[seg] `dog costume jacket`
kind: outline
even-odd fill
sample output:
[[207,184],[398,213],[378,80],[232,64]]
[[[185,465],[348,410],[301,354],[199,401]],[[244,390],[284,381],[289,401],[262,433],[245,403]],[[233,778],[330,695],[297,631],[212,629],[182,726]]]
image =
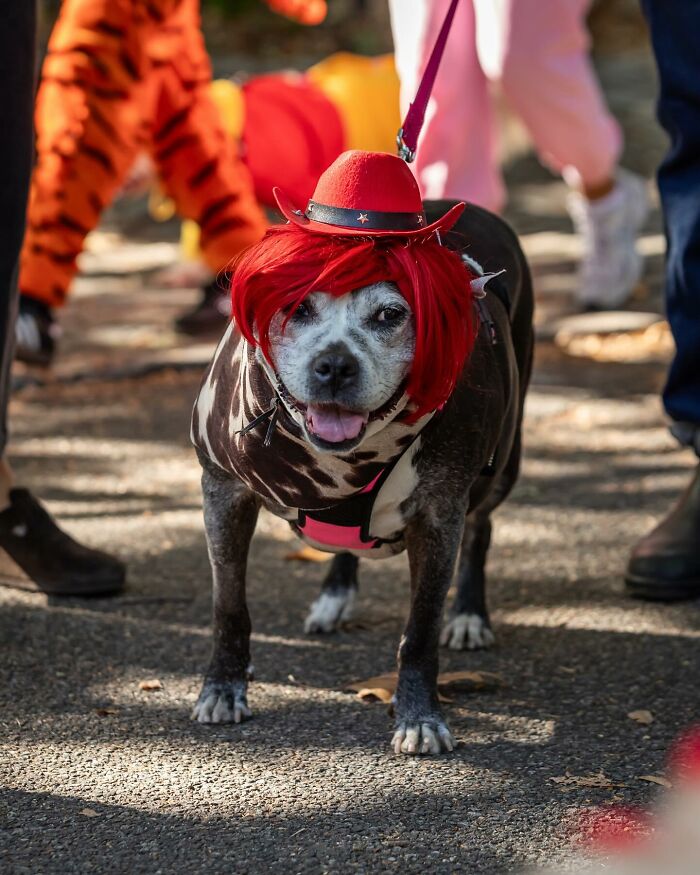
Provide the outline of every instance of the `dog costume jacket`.
[[[305,212],[298,210],[278,191],[278,204],[292,225],[272,232],[239,263],[232,282],[234,319],[222,339],[204,379],[193,411],[192,440],[203,456],[244,483],[291,523],[296,532],[313,545],[332,551],[359,551],[376,557],[403,550],[401,506],[417,484],[413,460],[420,450],[421,436],[450,395],[469,355],[478,318],[474,318],[474,287],[483,284],[455,253],[441,246],[438,234],[449,229],[464,209],[461,203],[431,225],[427,225],[415,180],[403,161],[385,153],[348,152],[341,156],[321,178]],[[318,452],[308,438],[304,405],[291,396],[276,371],[266,341],[272,312],[293,310],[312,290],[340,294],[381,281],[394,282],[411,306],[416,330],[415,354],[410,375],[380,409],[369,412],[361,442],[348,452]],[[425,278],[426,267],[440,273],[440,282],[432,285]],[[280,255],[290,239],[293,254],[286,262]],[[305,262],[295,274],[294,258]]]

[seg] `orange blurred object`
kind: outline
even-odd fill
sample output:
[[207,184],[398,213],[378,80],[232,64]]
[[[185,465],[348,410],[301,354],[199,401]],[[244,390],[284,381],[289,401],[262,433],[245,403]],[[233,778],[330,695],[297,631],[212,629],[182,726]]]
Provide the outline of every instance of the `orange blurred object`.
[[270,8],[277,13],[303,24],[308,25],[315,25],[320,23],[325,19],[327,12],[327,6],[325,0],[266,0]]

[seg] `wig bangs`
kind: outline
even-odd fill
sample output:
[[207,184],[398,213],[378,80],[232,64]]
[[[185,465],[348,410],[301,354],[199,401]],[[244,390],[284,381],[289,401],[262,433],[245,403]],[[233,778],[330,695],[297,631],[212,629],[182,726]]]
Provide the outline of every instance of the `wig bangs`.
[[470,281],[474,278],[457,253],[442,246],[435,239],[406,241],[393,237],[356,238],[314,233],[289,224],[270,228],[261,242],[245,251],[233,266],[232,287],[232,316],[248,343],[259,346],[271,364],[269,330],[272,319],[281,311],[291,314],[310,293],[320,291],[337,296],[384,280],[396,285],[412,310],[415,333],[415,352],[406,390],[414,407],[409,419],[416,420],[444,404],[450,396],[473,348],[476,328]]

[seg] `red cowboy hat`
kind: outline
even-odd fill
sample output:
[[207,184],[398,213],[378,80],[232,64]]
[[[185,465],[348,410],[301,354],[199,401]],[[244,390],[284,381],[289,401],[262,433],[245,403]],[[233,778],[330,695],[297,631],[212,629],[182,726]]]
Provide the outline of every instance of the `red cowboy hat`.
[[352,150],[342,153],[320,177],[305,212],[296,208],[285,194],[277,187],[272,190],[280,210],[289,221],[310,231],[343,236],[386,236],[425,237],[437,231],[447,231],[455,224],[465,207],[464,203],[456,204],[438,220],[428,226],[417,183],[406,163],[401,158],[387,153]]

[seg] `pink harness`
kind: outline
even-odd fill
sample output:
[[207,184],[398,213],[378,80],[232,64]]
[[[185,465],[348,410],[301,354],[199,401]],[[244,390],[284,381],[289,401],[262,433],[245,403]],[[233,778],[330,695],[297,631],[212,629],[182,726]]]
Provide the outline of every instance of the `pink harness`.
[[374,503],[382,487],[389,475],[408,448],[406,448],[396,460],[384,468],[364,487],[357,493],[333,506],[322,510],[307,511],[299,510],[297,520],[292,526],[299,535],[331,548],[353,550],[370,550],[401,539],[401,534],[391,540],[372,537],[369,530]]

